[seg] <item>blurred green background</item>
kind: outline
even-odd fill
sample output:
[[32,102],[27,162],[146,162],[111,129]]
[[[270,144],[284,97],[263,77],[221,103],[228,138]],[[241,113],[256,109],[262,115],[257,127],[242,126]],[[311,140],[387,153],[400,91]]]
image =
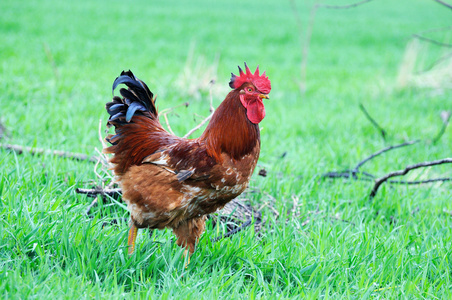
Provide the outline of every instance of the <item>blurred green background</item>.
[[[228,92],[229,75],[245,62],[253,69],[257,66],[266,71],[272,83],[271,99],[265,102],[267,114],[262,124],[262,147],[259,167],[268,170],[268,177],[254,176],[249,188],[261,191],[246,196],[254,207],[261,207],[267,221],[263,237],[256,238],[251,231],[221,242],[221,246],[209,243],[215,232],[206,232],[188,270],[183,268],[178,247],[171,244],[171,232],[158,233],[156,244],[144,234],[140,241],[141,253],[129,259],[123,252],[127,224],[105,229],[100,225],[106,220],[127,214],[119,205],[100,207],[93,221],[83,215],[89,200],[75,193],[75,188],[89,186],[96,179],[92,165],[48,156],[17,155],[0,149],[0,236],[0,285],[4,298],[137,297],[266,298],[271,296],[325,298],[408,297],[450,297],[450,216],[445,212],[452,211],[450,183],[411,187],[405,186],[383,187],[372,203],[367,200],[372,183],[319,180],[317,176],[328,171],[349,168],[368,155],[386,146],[420,138],[421,143],[385,155],[366,164],[366,170],[378,176],[416,162],[450,157],[452,131],[448,127],[439,141],[432,143],[443,124],[440,113],[452,110],[452,65],[449,47],[441,47],[412,36],[417,33],[445,44],[451,44],[452,10],[433,1],[410,0],[402,1],[376,0],[350,9],[330,9],[316,4],[347,5],[345,1],[93,1],[19,1],[0,2],[0,121],[6,129],[0,142],[96,155],[95,148],[101,149],[98,133],[99,120],[106,121],[105,103],[111,99],[111,84],[121,71],[130,69],[156,93],[160,110],[188,101],[191,106],[178,108],[169,116],[172,129],[182,136],[209,114],[210,91],[216,107]],[[407,178],[413,180],[452,175],[449,164],[410,174]],[[388,134],[385,140],[359,109],[361,103]],[[299,207],[293,210],[294,196],[298,199]],[[347,222],[331,221],[332,215]],[[320,212],[318,218],[312,216],[313,211]],[[272,204],[280,217],[273,215]]]

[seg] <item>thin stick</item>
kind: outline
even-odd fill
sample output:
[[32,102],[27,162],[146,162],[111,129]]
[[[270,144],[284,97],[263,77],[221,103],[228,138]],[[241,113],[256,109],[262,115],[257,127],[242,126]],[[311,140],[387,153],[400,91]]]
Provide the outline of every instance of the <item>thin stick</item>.
[[185,102],[180,104],[179,104],[173,107],[167,108],[159,112],[159,115],[165,114],[166,112],[166,114],[171,112],[177,108],[183,106],[187,107],[189,106],[189,102]]
[[77,188],[75,192],[81,194],[85,194],[89,197],[95,198],[96,197],[99,195],[105,195],[113,197],[113,196],[117,195],[121,195],[122,192],[120,188],[105,189],[99,188],[91,189],[87,189]]
[[[366,172],[362,172],[351,170],[343,170],[345,171],[337,172],[335,171],[326,173],[321,176],[321,177],[326,178],[345,178],[347,179],[352,178],[355,180],[368,181],[372,181],[375,176]],[[357,176],[359,174],[364,176],[359,177]]]
[[192,129],[186,134],[182,137],[184,138],[187,138],[192,134],[199,129],[207,122],[211,119],[214,113],[213,111],[209,116],[205,118],[202,122]]
[[421,71],[416,72],[415,74],[419,75],[420,74],[425,73],[431,70],[435,67],[447,60],[451,58],[452,56],[452,52],[450,52],[444,55],[434,62],[428,67]]
[[347,5],[337,5],[319,4],[316,6],[329,9],[347,9],[356,7],[361,5],[373,1],[371,0],[365,0],[363,1],[359,1],[361,2],[354,3]]
[[2,123],[0,119],[0,140],[4,137],[2,136],[6,136],[7,131],[4,125]]
[[6,144],[0,144],[0,148],[10,150],[15,152],[19,154],[26,152],[28,152],[33,155],[45,154],[57,156],[64,158],[67,158],[79,161],[87,161],[97,163],[98,159],[97,157],[91,157],[87,155],[78,153],[64,152],[66,151],[50,150],[46,149],[29,147],[25,146]]
[[415,144],[419,142],[421,140],[413,140],[415,141],[411,141],[407,142],[397,145],[387,147],[372,154],[368,157],[358,163],[352,171],[353,172],[357,172],[360,167],[375,157],[380,155],[388,151],[399,148]]
[[210,94],[210,110],[211,114],[203,120],[196,126],[183,136],[183,138],[187,138],[196,131],[201,128],[204,124],[210,120],[215,112],[215,110],[213,106],[212,91],[212,87],[214,83],[215,82],[211,81]]
[[412,165],[407,166],[405,169],[392,172],[389,173],[382,177],[378,178],[375,182],[374,186],[369,196],[371,200],[372,199],[374,198],[377,192],[379,187],[390,178],[398,176],[402,176],[408,173],[409,171],[420,168],[425,167],[443,164],[450,163],[452,163],[452,158],[444,158],[446,159],[435,160],[437,161],[424,162]]
[[168,129],[171,134],[175,135],[173,131],[172,130],[171,125],[170,127],[169,121],[167,117],[167,113],[164,113],[163,115]]
[[382,135],[383,140],[387,141],[386,140],[386,133],[384,129],[373,119],[365,108],[363,104],[361,102],[359,106],[361,110],[365,115],[370,122],[379,130],[381,135]]
[[95,198],[88,207],[85,213],[88,216],[90,216],[92,208],[96,206],[97,206],[98,202],[98,200],[99,199]]
[[448,8],[452,9],[452,5],[448,4],[443,1],[439,0],[433,0],[436,2]]
[[417,38],[421,40],[426,41],[435,45],[443,47],[452,48],[452,44],[451,44],[440,42],[436,40],[422,36],[418,34],[413,34],[413,37]]
[[227,232],[227,233],[216,238],[212,240],[212,242],[216,242],[224,238],[229,237],[241,231],[247,227],[251,225],[252,221],[253,220],[249,219],[240,226],[232,230]]
[[452,115],[452,113],[448,111],[444,112],[443,111],[441,115],[443,122],[443,124],[440,130],[437,135],[433,140],[433,144],[434,144],[439,141],[443,134],[444,134],[449,123],[449,121]]
[[[396,145],[387,147],[376,152],[367,157],[358,163],[354,168],[350,170],[350,169],[338,172],[336,171],[326,173],[321,176],[323,178],[348,178],[346,179],[352,178],[356,180],[369,181],[376,177],[372,174],[363,171],[359,171],[359,168],[363,166],[367,162],[380,155],[391,150],[407,146],[412,145],[419,142],[421,140],[415,140]],[[356,176],[359,174],[363,176],[360,177]]]
[[437,178],[425,180],[411,181],[406,181],[400,180],[402,181],[389,180],[388,182],[392,184],[401,184],[414,185],[430,183],[437,182],[441,182],[452,181],[452,178],[446,177],[442,178]]

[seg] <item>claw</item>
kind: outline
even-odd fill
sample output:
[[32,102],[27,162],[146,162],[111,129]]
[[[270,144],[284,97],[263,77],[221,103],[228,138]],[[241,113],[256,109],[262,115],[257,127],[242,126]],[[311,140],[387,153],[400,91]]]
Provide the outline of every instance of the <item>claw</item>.
[[133,220],[130,221],[131,225],[129,230],[128,239],[128,246],[129,246],[128,250],[128,254],[131,255],[134,253],[135,247],[135,243],[137,235],[138,229],[135,225],[133,221]]
[[188,249],[185,249],[184,252],[184,256],[187,257],[188,255],[187,263],[185,265],[185,269],[187,269],[189,264],[190,264],[190,258],[191,254],[188,252]]

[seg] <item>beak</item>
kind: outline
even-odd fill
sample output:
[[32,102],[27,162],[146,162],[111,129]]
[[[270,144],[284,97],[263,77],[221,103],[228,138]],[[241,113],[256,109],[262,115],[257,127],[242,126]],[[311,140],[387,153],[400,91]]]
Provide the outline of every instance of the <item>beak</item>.
[[269,96],[265,94],[259,94],[259,98],[262,99],[269,99]]

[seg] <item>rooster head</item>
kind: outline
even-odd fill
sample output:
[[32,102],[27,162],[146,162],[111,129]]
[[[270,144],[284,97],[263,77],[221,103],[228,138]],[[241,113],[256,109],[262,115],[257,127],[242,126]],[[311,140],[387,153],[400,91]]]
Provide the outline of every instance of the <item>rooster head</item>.
[[259,66],[253,74],[245,63],[245,72],[239,67],[239,76],[232,74],[231,80],[229,84],[232,89],[239,90],[241,104],[247,109],[247,117],[252,123],[257,124],[265,117],[265,108],[263,104],[263,99],[269,99],[268,95],[271,90],[271,83],[264,71],[261,76],[259,73]]

